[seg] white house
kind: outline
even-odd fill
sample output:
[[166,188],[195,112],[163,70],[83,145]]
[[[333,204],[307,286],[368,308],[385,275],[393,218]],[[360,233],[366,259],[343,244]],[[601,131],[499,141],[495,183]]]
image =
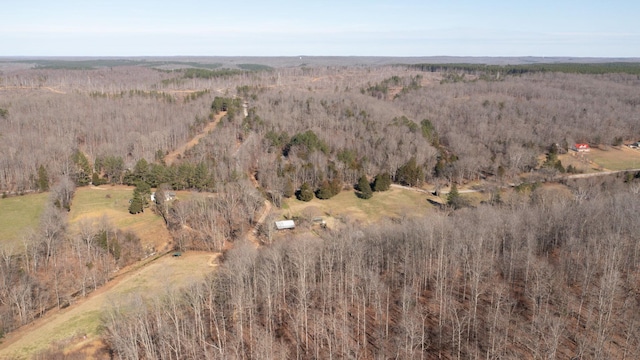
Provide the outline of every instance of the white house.
[[[176,197],[176,193],[172,191],[166,191],[165,193],[164,191],[165,197],[165,201],[169,201],[174,199]],[[150,196],[151,203],[152,202],[156,202],[156,200],[155,196],[156,192],[152,192]]]

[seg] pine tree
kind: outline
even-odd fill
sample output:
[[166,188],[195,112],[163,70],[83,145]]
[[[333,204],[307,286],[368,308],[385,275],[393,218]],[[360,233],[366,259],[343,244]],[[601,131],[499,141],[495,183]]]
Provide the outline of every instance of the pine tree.
[[359,180],[357,185],[357,189],[358,191],[357,196],[363,199],[370,199],[373,195],[373,193],[368,180],[366,176],[362,175]]
[[329,199],[335,195],[332,191],[331,186],[328,181],[327,182],[326,180],[321,183],[320,187],[316,192],[316,197],[319,199]]
[[42,191],[48,191],[49,189],[49,179],[48,174],[46,168],[42,165],[40,165],[38,169],[38,173],[37,184],[39,190]]
[[144,206],[144,202],[140,194],[134,191],[134,193],[133,197],[130,201],[129,212],[132,214],[137,214],[143,212]]
[[72,160],[75,165],[75,171],[73,175],[73,179],[77,187],[78,186],[85,186],[89,184],[91,180],[92,168],[88,160],[82,151],[76,149],[72,155]]
[[385,172],[385,173],[380,174],[376,175],[376,176],[374,180],[372,190],[377,192],[386,191],[390,189],[391,182],[391,178],[390,174]]
[[340,193],[342,189],[342,181],[340,177],[336,174],[333,178],[329,183],[330,191],[331,189],[332,196],[334,196]]
[[136,214],[142,212],[147,205],[151,192],[151,188],[147,183],[143,181],[139,181],[136,185],[136,187],[133,192],[133,197],[130,201],[129,212],[132,214]]
[[307,182],[303,183],[300,189],[297,194],[297,196],[298,200],[307,202],[312,200],[314,196],[314,194],[311,188]]
[[422,168],[417,165],[416,159],[417,158],[413,157],[399,168],[396,173],[396,181],[404,185],[411,186],[417,186],[423,181],[424,175],[422,171]]
[[453,183],[449,192],[447,196],[447,204],[455,209],[457,209],[463,207],[464,203],[460,196],[459,192],[455,183]]

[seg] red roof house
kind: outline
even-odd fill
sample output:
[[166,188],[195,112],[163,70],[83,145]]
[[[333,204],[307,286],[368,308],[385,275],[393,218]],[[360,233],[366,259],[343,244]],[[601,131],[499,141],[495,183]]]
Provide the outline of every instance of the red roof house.
[[579,152],[586,152],[590,151],[590,147],[589,144],[583,143],[577,143],[573,146],[572,150]]

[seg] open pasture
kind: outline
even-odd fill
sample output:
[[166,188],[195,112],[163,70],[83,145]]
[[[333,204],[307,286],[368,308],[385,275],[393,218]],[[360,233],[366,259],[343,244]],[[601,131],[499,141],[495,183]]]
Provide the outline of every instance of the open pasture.
[[322,200],[315,198],[309,202],[303,202],[293,198],[286,200],[286,205],[282,216],[291,217],[299,216],[305,217],[307,212],[313,211],[313,216],[328,216],[336,218],[343,217],[365,223],[373,223],[385,217],[399,217],[417,215],[422,215],[433,210],[433,206],[427,201],[428,195],[405,189],[393,188],[384,192],[375,192],[371,199],[365,200],[358,198],[353,191],[343,191],[329,200]]
[[170,240],[170,236],[161,217],[148,208],[142,213],[133,215],[128,212],[129,201],[132,197],[133,187],[121,186],[101,186],[99,187],[88,187],[78,188],[72,202],[69,218],[72,228],[81,218],[88,218],[98,222],[104,219],[117,228],[123,230],[130,230],[141,239],[143,246],[153,246],[158,250],[162,250]]
[[42,212],[43,212],[49,193],[39,193],[0,199],[0,243],[4,246],[19,246],[21,239],[27,232],[29,228],[34,228],[38,226]]

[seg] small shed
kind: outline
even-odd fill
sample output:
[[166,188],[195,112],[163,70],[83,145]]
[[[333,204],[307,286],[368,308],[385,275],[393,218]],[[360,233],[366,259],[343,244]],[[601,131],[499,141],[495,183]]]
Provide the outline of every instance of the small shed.
[[326,226],[326,221],[321,217],[316,217],[312,219],[312,220],[314,224],[318,224],[323,228],[327,227]]
[[293,229],[295,228],[295,224],[294,220],[283,220],[279,221],[276,221],[275,223],[277,230]]

